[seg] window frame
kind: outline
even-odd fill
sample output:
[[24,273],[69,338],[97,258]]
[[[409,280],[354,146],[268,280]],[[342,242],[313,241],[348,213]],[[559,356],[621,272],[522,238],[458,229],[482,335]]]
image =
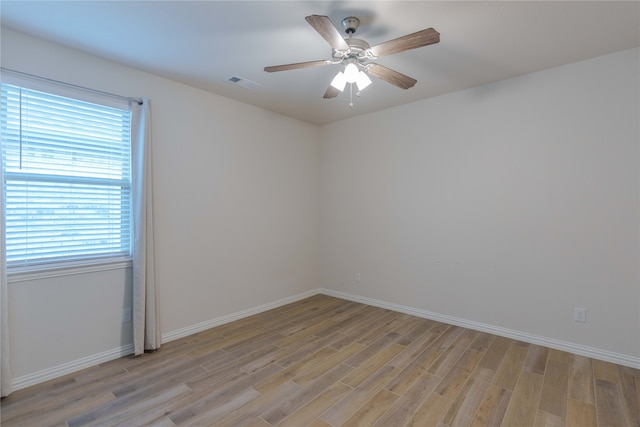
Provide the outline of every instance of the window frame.
[[7,264],[7,274],[11,282],[48,277],[124,268],[132,266],[133,232],[133,207],[132,138],[132,112],[130,100],[115,99],[107,94],[103,94],[84,91],[77,87],[60,84],[42,79],[6,72],[3,68],[0,83],[17,86],[29,90],[34,90],[46,93],[50,95],[63,97],[128,111],[128,179],[116,179],[75,176],[76,177],[24,173],[6,172],[5,166],[4,148],[0,154],[2,160],[3,178],[1,184],[3,188],[2,208],[6,210],[6,182],[14,177],[25,182],[30,180],[57,183],[99,184],[124,185],[128,188],[128,207],[120,208],[121,215],[126,215],[126,221],[120,222],[128,232],[128,253],[116,254],[111,253],[89,254],[53,259],[42,258],[22,263],[15,263]]

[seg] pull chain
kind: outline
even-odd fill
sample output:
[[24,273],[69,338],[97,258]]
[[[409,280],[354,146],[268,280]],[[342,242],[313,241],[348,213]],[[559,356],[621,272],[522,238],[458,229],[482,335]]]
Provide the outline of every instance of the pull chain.
[[350,100],[349,107],[352,108],[353,108],[353,83],[350,83]]

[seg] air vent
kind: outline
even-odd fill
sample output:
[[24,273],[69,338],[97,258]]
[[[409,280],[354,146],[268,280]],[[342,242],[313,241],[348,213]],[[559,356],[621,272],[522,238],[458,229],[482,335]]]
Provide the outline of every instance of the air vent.
[[227,81],[228,83],[248,89],[255,89],[261,86],[259,83],[240,77],[236,76],[231,76]]

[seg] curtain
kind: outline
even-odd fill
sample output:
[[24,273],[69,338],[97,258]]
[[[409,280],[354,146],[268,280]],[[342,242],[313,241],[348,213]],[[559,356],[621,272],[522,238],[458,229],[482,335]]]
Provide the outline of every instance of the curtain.
[[133,206],[133,290],[132,315],[134,354],[139,356],[146,350],[153,350],[159,348],[161,343],[159,322],[158,303],[155,281],[153,217],[152,159],[151,140],[151,122],[149,101],[144,98],[141,105],[134,104],[132,114],[132,184]]
[[10,355],[9,334],[8,289],[6,270],[6,251],[5,228],[5,206],[3,168],[0,164],[0,183],[2,189],[0,200],[0,297],[0,396],[4,397],[11,393],[12,385],[12,377],[10,367]]

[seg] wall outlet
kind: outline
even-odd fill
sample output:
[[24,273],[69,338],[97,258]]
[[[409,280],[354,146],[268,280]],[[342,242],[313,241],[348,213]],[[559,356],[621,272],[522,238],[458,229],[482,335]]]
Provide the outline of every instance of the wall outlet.
[[122,323],[131,322],[132,320],[132,309],[130,308],[126,308],[122,310],[121,317],[121,321]]
[[574,307],[574,321],[579,322],[586,322],[586,308],[580,307]]
[[356,273],[355,278],[356,282],[361,282],[361,273]]

